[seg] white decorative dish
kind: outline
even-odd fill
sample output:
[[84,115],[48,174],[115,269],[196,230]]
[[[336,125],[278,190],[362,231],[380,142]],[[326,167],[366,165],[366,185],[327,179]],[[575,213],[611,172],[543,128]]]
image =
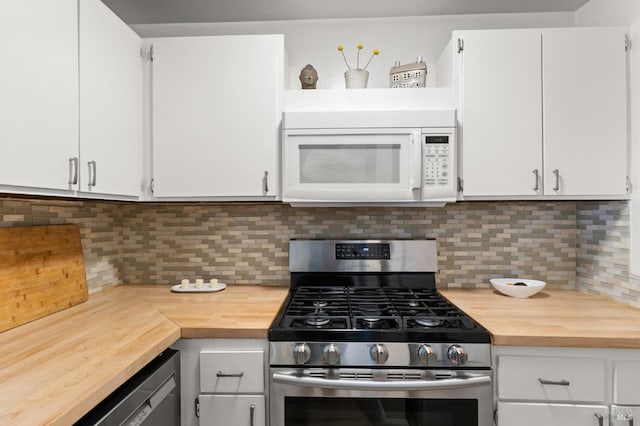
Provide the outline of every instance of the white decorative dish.
[[542,281],[516,278],[494,278],[489,281],[495,289],[508,296],[516,298],[527,298],[539,292],[545,287],[546,283]]
[[175,285],[171,287],[171,291],[176,292],[194,293],[203,292],[215,292],[224,290],[226,288],[226,284],[222,283],[213,284],[207,283],[203,283],[201,288],[197,288],[195,283],[189,283],[188,288],[184,288],[181,284]]

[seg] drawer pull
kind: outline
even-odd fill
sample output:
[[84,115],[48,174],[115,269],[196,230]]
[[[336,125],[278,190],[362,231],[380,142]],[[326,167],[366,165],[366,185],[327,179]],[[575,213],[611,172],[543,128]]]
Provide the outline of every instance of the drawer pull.
[[598,420],[598,424],[599,426],[603,426],[604,424],[604,419],[603,415],[597,412],[595,412],[594,415]]
[[250,406],[250,426],[254,426],[254,416],[256,405],[252,403]]
[[239,372],[225,373],[221,371],[218,371],[216,375],[218,377],[243,377],[244,373],[241,371]]
[[570,386],[570,382],[566,380],[555,381],[551,380],[547,380],[542,378],[538,378],[538,381],[543,385],[551,385],[566,386]]

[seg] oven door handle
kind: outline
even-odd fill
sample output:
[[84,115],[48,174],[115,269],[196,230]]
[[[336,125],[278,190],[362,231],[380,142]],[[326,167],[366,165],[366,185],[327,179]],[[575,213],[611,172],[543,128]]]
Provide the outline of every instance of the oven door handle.
[[398,381],[381,381],[361,380],[339,379],[327,379],[315,377],[304,377],[280,373],[275,373],[271,376],[274,382],[284,384],[298,386],[327,388],[328,389],[341,389],[375,391],[411,391],[434,390],[467,388],[490,385],[492,381],[491,376],[481,376],[459,379],[418,380]]

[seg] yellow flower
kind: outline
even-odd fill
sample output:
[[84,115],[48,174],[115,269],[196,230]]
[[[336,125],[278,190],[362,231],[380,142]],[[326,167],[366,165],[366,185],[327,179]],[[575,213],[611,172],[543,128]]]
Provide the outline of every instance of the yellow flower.
[[344,48],[344,46],[342,45],[338,45],[337,49],[342,52]]
[[363,47],[364,47],[362,43],[358,43],[357,46],[358,49],[363,49]]
[[374,55],[378,55],[379,54],[379,50],[378,49],[374,49],[373,52]]

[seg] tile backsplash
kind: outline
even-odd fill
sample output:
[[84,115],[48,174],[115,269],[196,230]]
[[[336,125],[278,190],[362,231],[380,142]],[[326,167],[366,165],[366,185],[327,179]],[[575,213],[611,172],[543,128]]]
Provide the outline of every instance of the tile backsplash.
[[80,226],[89,286],[91,292],[120,283],[143,283],[174,284],[183,278],[216,277],[230,284],[286,284],[288,280],[288,240],[295,238],[437,238],[439,263],[438,286],[486,287],[491,276],[518,276],[542,279],[555,288],[579,288],[634,303],[640,300],[640,281],[628,275],[628,202],[461,202],[437,208],[296,208],[276,203],[217,204],[213,203],[125,203],[87,200],[1,198],[0,197],[0,226],[22,226],[36,224],[76,223]]
[[630,219],[628,202],[610,202],[606,203],[590,202],[583,202],[578,205],[577,212],[577,227],[578,231],[577,248],[577,284],[580,289],[591,293],[605,295],[640,308],[640,277],[630,274],[629,233]]

